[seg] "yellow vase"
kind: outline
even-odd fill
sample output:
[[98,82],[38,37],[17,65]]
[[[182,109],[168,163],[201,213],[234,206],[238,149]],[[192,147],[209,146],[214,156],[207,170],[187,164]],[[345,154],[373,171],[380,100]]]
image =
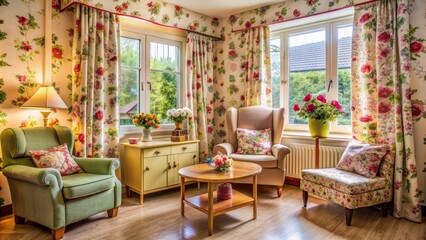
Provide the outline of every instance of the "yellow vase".
[[328,121],[327,122],[323,124],[321,120],[309,119],[308,126],[309,124],[309,130],[312,137],[319,137],[323,138],[328,137],[329,133],[330,125]]

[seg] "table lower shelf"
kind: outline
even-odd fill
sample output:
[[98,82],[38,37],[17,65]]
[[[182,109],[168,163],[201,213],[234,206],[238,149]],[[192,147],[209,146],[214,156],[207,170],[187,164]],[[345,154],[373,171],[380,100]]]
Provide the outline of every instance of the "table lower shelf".
[[[227,200],[218,199],[216,190],[213,193],[213,216],[215,216],[246,206],[254,204],[254,199],[238,191],[234,190],[232,192],[232,198]],[[189,198],[184,200],[185,203],[207,214],[208,214],[208,193]]]

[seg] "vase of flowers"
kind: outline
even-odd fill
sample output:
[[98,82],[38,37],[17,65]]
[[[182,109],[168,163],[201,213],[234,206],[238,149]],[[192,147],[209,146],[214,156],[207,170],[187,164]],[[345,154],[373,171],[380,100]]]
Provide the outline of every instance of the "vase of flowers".
[[187,107],[185,107],[181,109],[171,109],[166,112],[166,116],[172,121],[175,123],[175,129],[176,130],[172,131],[171,141],[184,141],[186,138],[183,129],[183,121],[187,119],[188,117],[192,117],[192,111]]
[[333,100],[328,103],[324,96],[320,94],[314,97],[312,94],[308,94],[303,98],[303,103],[301,107],[297,103],[293,106],[293,110],[297,113],[298,118],[303,119],[308,119],[309,130],[312,137],[327,137],[329,133],[330,121],[336,121],[337,117],[344,113],[340,104],[337,100]]
[[212,158],[207,158],[206,163],[208,165],[214,168],[219,171],[223,172],[227,172],[232,166],[233,162],[233,159],[226,156],[219,152],[219,153]]
[[144,142],[152,141],[151,130],[153,128],[159,128],[160,121],[155,114],[147,113],[141,113],[139,114],[135,114],[132,118],[133,124],[138,127],[142,127],[143,135],[141,140]]

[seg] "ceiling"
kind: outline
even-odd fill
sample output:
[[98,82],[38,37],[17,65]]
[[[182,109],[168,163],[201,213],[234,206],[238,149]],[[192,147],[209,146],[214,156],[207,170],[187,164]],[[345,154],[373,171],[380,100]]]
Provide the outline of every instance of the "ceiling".
[[203,14],[211,17],[215,17],[222,18],[245,11],[268,5],[279,2],[283,2],[283,0],[161,0],[171,4],[178,5],[189,10]]

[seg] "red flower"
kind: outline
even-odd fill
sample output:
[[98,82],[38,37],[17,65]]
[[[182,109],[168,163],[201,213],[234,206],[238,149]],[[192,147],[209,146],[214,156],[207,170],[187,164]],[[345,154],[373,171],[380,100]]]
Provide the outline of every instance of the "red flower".
[[423,43],[418,41],[413,41],[415,42],[411,42],[410,45],[410,52],[413,53],[418,53],[422,51],[423,51]]
[[393,90],[387,87],[380,87],[378,91],[378,94],[380,98],[388,98],[393,92]]
[[251,22],[249,21],[248,20],[245,24],[245,28],[250,28],[251,26]]
[[283,16],[280,15],[280,17],[279,15],[276,21],[282,21],[283,20]]
[[80,64],[76,64],[74,67],[73,71],[74,69],[74,72],[78,73],[76,72],[80,72]]
[[241,95],[240,98],[241,101],[244,101],[245,99],[245,95]]
[[326,99],[323,95],[319,94],[321,95],[318,95],[316,99],[324,103],[326,103]]
[[422,105],[416,104],[412,104],[412,110],[411,108],[412,113],[412,117],[415,118],[416,118],[420,117],[423,113],[424,109]]
[[20,49],[25,51],[28,52],[32,50],[32,46],[28,44],[30,43],[28,42],[21,42],[21,44]]
[[257,80],[259,79],[259,72],[253,72],[253,78]]
[[187,61],[187,66],[190,67],[192,65],[192,61],[193,60],[189,59]]
[[382,114],[383,114],[387,113],[391,111],[391,104],[387,102],[380,102],[378,106],[378,112]]
[[312,95],[311,94],[307,94],[307,96],[306,94],[303,100],[305,102],[310,101],[312,99]]
[[54,47],[56,48],[52,48],[52,53],[54,57],[59,59],[60,58],[62,57],[62,50],[58,48]]
[[177,5],[176,4],[175,9],[176,11],[180,11],[181,9],[181,7]]
[[201,74],[197,73],[196,76],[197,79],[200,79],[201,78]]
[[314,112],[316,110],[316,106],[313,104],[311,103],[306,106],[306,111],[309,112]]
[[368,115],[363,115],[365,116],[361,116],[359,120],[362,122],[367,123],[372,121],[374,119],[372,117]]
[[122,6],[124,9],[128,9],[128,4],[124,2],[123,4],[122,2]]
[[95,118],[98,120],[102,120],[103,118],[103,111],[102,111],[98,110],[100,111],[95,112]]
[[364,73],[369,74],[371,72],[371,68],[370,64],[366,63],[367,64],[363,64],[361,67],[361,72]]
[[383,49],[380,53],[380,56],[384,58],[385,58],[389,55],[390,51],[389,48],[385,48],[387,49]]
[[243,69],[247,70],[248,68],[248,62],[246,61],[247,62],[243,62],[241,65],[241,69]]
[[337,100],[332,100],[331,103],[331,105],[335,107],[336,109],[341,110],[342,108],[340,104]]
[[385,32],[383,32],[379,34],[377,38],[379,42],[389,42],[391,38],[391,34],[387,31]]
[[121,13],[123,9],[120,5],[117,5],[115,8],[116,12]]
[[230,50],[228,54],[230,55],[228,56],[236,56],[237,55],[236,50]]
[[301,14],[301,12],[297,9],[296,8],[293,12],[293,14],[295,17],[299,17]]
[[312,6],[313,5],[315,4],[315,0],[308,0],[308,5]]
[[196,83],[196,88],[199,89],[201,88],[201,83],[199,82]]
[[208,77],[207,83],[212,83],[213,81],[214,80],[210,77],[209,79]]
[[26,81],[26,75],[19,75],[18,78],[19,82],[22,83]]
[[212,126],[208,126],[208,130],[207,128],[208,133],[212,133],[213,131],[213,127]]
[[150,9],[153,5],[153,2],[152,1],[148,3],[147,4],[147,5]]
[[28,19],[26,17],[22,16],[21,15],[18,19],[18,23],[22,25],[23,26],[29,25],[28,24]]
[[213,108],[210,106],[206,106],[206,113],[208,114],[212,113]]
[[96,72],[99,76],[103,76],[104,72],[104,68],[103,67],[99,67],[96,71]]
[[96,29],[99,30],[104,30],[104,25],[101,23],[97,23],[96,25]]
[[78,141],[84,144],[85,140],[85,138],[84,134],[80,133],[79,135],[78,133]]
[[193,31],[196,30],[197,27],[195,25],[191,25],[190,24],[189,29]]
[[394,184],[394,188],[395,190],[399,190],[401,186],[401,182],[399,181],[395,181]]
[[293,111],[297,112],[300,111],[300,108],[298,104],[296,103],[293,107]]
[[366,13],[362,15],[359,20],[359,23],[362,24],[366,23],[372,19],[372,14],[370,13]]

